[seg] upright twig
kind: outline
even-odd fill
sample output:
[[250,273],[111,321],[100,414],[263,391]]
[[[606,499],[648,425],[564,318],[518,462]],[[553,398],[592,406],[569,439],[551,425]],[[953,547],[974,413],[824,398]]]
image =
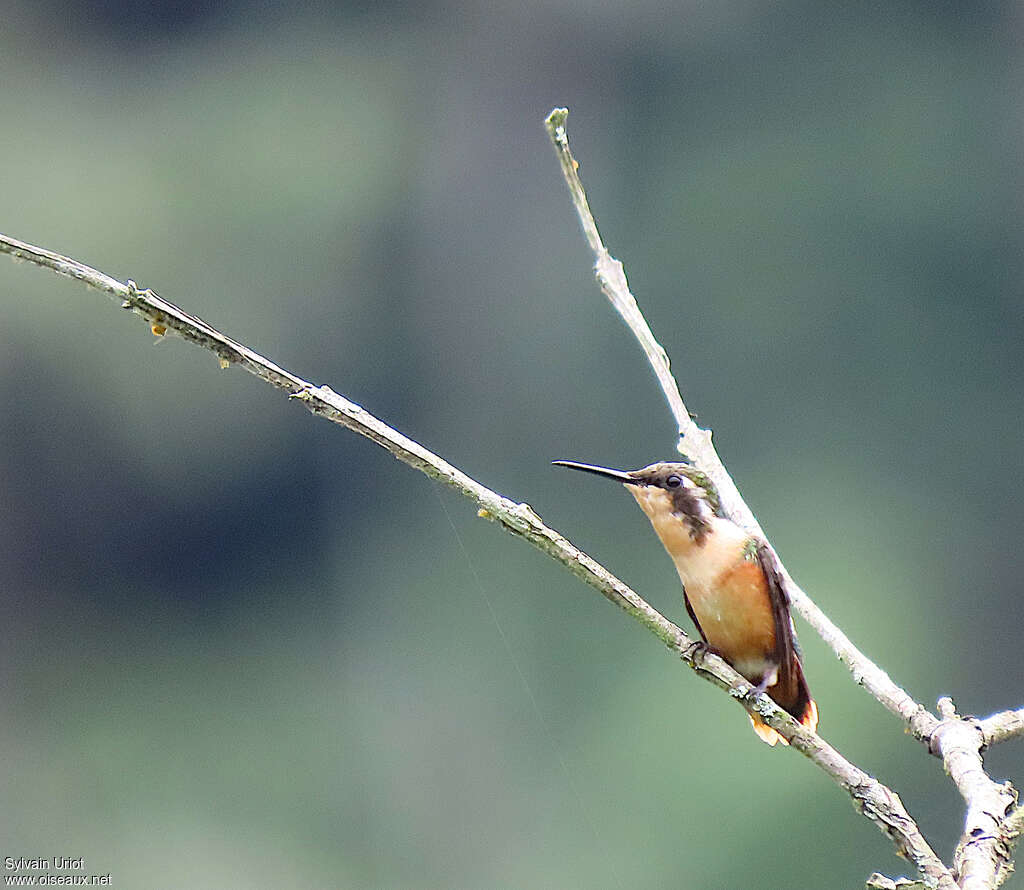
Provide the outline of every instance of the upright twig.
[[[550,111],[545,123],[586,239],[595,257],[595,272],[602,290],[633,333],[643,350],[659,382],[678,428],[678,449],[713,480],[729,518],[761,538],[766,538],[756,518],[743,499],[713,445],[710,431],[700,428],[693,420],[685,405],[665,351],[655,338],[628,286],[622,263],[612,257],[601,239],[578,172],[578,164],[570,150],[565,126],[568,112],[564,107]],[[855,679],[881,703],[904,721],[918,738],[925,738],[938,723],[935,717],[854,646],[847,636],[831,621],[795,583],[782,566],[793,606],[818,633],[854,675]]]

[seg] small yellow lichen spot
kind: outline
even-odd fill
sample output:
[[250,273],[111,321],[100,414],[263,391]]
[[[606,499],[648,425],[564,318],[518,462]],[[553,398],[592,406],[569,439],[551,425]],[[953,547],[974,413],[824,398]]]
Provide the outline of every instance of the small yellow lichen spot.
[[219,365],[222,370],[229,368],[231,363],[227,358],[221,357],[219,360]]
[[477,517],[484,519],[488,519],[492,518],[490,512],[484,508],[480,508],[477,512]]
[[153,334],[158,337],[164,336],[167,330],[167,327],[154,321],[151,325],[151,330]]

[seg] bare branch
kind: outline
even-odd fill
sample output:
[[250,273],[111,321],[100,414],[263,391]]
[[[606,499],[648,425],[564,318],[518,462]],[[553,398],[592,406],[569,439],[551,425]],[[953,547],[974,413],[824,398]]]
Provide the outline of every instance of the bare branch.
[[951,873],[932,850],[896,793],[869,775],[846,761],[832,748],[818,738],[810,746],[806,745],[804,736],[812,734],[804,732],[790,738],[791,744],[831,775],[840,770],[846,777],[840,784],[850,794],[856,808],[871,821],[894,842],[898,853],[913,862],[928,885],[943,890],[954,890],[957,886]]
[[966,803],[964,831],[953,858],[954,871],[963,890],[986,890],[999,886],[1013,870],[1011,858],[1012,846],[1005,835],[1005,818],[1016,805],[1016,793],[1010,784],[997,784],[985,773],[981,753],[984,743],[984,734],[978,721],[957,716],[951,698],[939,699],[938,710],[943,719],[931,737],[932,748],[942,759],[946,770]]
[[905,878],[892,879],[876,872],[869,877],[866,883],[866,890],[927,890],[927,884],[923,881],[913,880]]
[[[1005,818],[1002,825],[1002,833],[1006,841],[1009,856],[1012,856],[1024,833],[1024,805],[1018,804]],[[1003,872],[1004,878],[1009,876],[1010,869]]]
[[999,712],[979,722],[984,736],[986,747],[990,746],[1009,739],[1024,735],[1024,708]]
[[622,263],[610,255],[601,238],[578,174],[578,164],[570,152],[565,127],[568,109],[557,108],[551,111],[545,122],[550,137],[555,145],[559,161],[588,244],[595,255],[595,271],[602,290],[640,343],[657,378],[677,424],[681,451],[692,457],[701,451],[701,445],[710,449],[710,432],[702,430],[692,421],[670,369],[670,363],[667,353],[655,338],[628,286]]
[[956,888],[951,875],[933,851],[895,793],[846,760],[824,740],[795,721],[766,696],[754,694],[751,685],[715,654],[699,654],[695,641],[614,576],[556,531],[546,526],[526,503],[518,504],[489,489],[324,385],[319,387],[292,374],[149,290],[139,290],[132,281],[124,283],[69,258],[0,234],[0,251],[78,279],[121,300],[121,305],[140,315],[159,330],[169,330],[215,353],[224,362],[237,364],[303,403],[310,411],[357,432],[391,452],[395,457],[435,479],[449,484],[480,505],[479,516],[498,522],[511,533],[526,540],[555,559],[641,623],[704,678],[723,689],[777,731],[849,793],[857,809],[874,822],[933,885],[948,890]]
[[[730,518],[760,538],[767,540],[758,522],[746,504],[712,444],[710,431],[701,429],[693,420],[684,403],[670,368],[666,352],[656,340],[630,291],[621,262],[611,257],[598,232],[578,171],[578,165],[570,150],[565,127],[568,109],[556,108],[550,112],[545,122],[589,246],[595,255],[595,272],[602,290],[638,340],[657,378],[671,410],[679,431],[678,449],[711,478]],[[794,581],[782,566],[792,604],[853,674],[855,680],[884,706],[906,723],[917,738],[926,739],[938,722],[934,716],[891,679],[888,674],[860,652],[843,632],[823,613]]]

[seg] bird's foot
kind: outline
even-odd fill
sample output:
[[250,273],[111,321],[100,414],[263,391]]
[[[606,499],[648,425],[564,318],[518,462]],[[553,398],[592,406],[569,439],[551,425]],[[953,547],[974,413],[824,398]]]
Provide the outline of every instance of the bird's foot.
[[707,643],[702,640],[696,640],[683,651],[683,656],[692,661],[695,666],[701,666],[706,656],[712,651]]
[[765,693],[768,688],[775,685],[778,679],[778,668],[775,667],[770,670],[766,671],[761,680],[753,689],[751,694],[754,696]]

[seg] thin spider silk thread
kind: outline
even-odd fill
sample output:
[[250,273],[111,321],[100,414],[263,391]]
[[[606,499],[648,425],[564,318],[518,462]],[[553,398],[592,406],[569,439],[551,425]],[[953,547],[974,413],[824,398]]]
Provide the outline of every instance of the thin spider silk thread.
[[[555,753],[560,769],[582,815],[583,820],[590,829],[599,849],[611,849],[604,844],[597,827],[584,805],[583,799],[573,778],[563,754],[556,744],[553,733],[539,706],[537,698],[515,654],[508,638],[502,626],[470,553],[457,528],[436,484],[433,488],[458,544],[465,558],[477,590],[486,605],[496,629],[516,673],[526,692],[539,724],[551,749]],[[615,886],[621,888],[625,887],[619,879],[617,871],[609,865],[608,867]]]

